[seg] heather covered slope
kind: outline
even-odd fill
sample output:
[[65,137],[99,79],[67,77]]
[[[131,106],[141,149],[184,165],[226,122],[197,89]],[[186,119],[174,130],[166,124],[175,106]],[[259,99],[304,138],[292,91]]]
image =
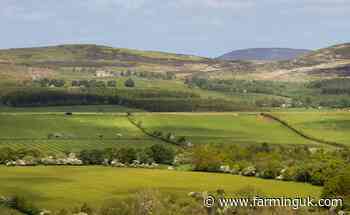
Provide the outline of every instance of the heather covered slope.
[[29,63],[42,62],[40,63],[59,62],[90,61],[140,61],[150,61],[191,62],[206,61],[207,59],[200,57],[188,55],[173,54],[169,53],[152,51],[144,51],[119,48],[114,48],[106,46],[92,45],[61,45],[57,46],[13,49],[0,50],[0,57],[1,61],[5,61]]
[[251,49],[246,49],[233,51],[225,54],[219,57],[218,58],[218,59],[225,60],[255,60],[270,61],[289,60],[294,59],[310,52],[312,52],[310,50],[302,49],[279,48],[253,48]]

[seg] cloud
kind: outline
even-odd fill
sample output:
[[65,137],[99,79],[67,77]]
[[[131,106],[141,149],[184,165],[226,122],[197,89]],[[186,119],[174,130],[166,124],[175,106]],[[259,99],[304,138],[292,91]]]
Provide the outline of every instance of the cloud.
[[281,7],[284,13],[295,14],[317,15],[321,18],[327,16],[343,16],[350,11],[350,0],[302,0],[298,1],[282,0],[267,0],[271,5],[274,4]]
[[217,9],[232,10],[236,10],[247,9],[251,8],[255,6],[254,2],[250,0],[174,0],[174,3],[184,7],[197,8]]

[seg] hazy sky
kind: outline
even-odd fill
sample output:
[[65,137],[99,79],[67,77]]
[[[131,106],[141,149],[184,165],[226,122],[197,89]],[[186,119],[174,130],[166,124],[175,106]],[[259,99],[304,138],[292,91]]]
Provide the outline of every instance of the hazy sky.
[[216,56],[235,49],[259,47],[282,47],[315,49],[339,43],[350,42],[350,0],[0,0],[0,48],[6,48],[40,46],[68,43],[89,43],[109,45],[116,47],[134,48],[149,50],[157,50],[206,56]]

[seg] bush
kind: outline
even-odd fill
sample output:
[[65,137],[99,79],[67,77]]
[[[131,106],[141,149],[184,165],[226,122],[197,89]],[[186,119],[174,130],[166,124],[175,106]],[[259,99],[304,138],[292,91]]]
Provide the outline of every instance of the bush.
[[124,82],[125,87],[135,87],[135,82],[130,78],[128,79]]
[[16,152],[10,148],[1,148],[0,151],[0,164],[4,164],[8,161],[15,160],[16,158],[15,152],[16,154]]
[[84,164],[91,165],[95,165],[102,164],[104,160],[104,155],[103,151],[97,150],[84,150],[80,152],[79,158]]
[[123,163],[127,163],[129,164],[133,162],[133,161],[137,159],[137,154],[135,149],[133,148],[128,147],[126,148],[122,148],[117,151],[116,159]]
[[174,160],[175,156],[175,152],[173,149],[173,148],[166,146],[162,144],[158,144],[151,146],[150,150],[151,150],[154,161],[161,164],[172,164]]
[[322,198],[342,198],[344,201],[344,205],[346,208],[350,208],[350,167],[347,167],[336,176],[331,178],[331,179],[326,182],[322,192]]
[[215,172],[219,171],[221,164],[222,166],[223,159],[222,152],[215,147],[210,145],[206,145],[202,146],[198,146],[194,148],[192,161],[194,166],[194,169],[198,171],[204,171]]
[[280,175],[279,174],[282,168],[280,162],[277,160],[271,160],[267,161],[258,167],[259,175],[262,178],[269,179],[273,179]]
[[41,211],[31,203],[24,198],[16,196],[12,198],[8,204],[8,207],[15,209],[22,213],[30,215],[38,215]]
[[108,87],[112,87],[115,88],[117,86],[117,82],[114,80],[110,80],[112,81],[108,81],[107,84]]
[[142,163],[146,164],[150,164],[154,162],[153,155],[153,153],[151,149],[149,148],[145,148],[147,149],[140,150],[138,153],[138,160]]

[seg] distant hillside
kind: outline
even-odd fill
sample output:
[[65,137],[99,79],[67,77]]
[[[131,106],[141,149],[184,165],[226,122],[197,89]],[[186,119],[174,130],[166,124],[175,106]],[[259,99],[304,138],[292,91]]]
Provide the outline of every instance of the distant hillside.
[[123,64],[128,64],[137,62],[154,63],[170,63],[201,62],[205,62],[210,59],[194,56],[152,51],[144,51],[109,47],[105,46],[91,45],[59,45],[61,46],[56,46],[32,48],[10,49],[4,50],[0,50],[0,62],[11,62],[27,64],[57,64],[61,65],[68,64],[80,64],[88,62],[92,67],[94,63],[100,65],[106,65],[123,66]]
[[317,50],[299,58],[298,61],[307,64],[329,63],[337,61],[346,60],[350,60],[350,43],[344,43],[346,44],[341,44],[321,49]]
[[218,59],[225,60],[253,60],[270,61],[274,61],[289,60],[294,59],[302,55],[306,54],[310,52],[310,50],[300,49],[277,48],[276,48],[255,48],[251,49],[246,49],[233,51],[231,52],[218,57]]

